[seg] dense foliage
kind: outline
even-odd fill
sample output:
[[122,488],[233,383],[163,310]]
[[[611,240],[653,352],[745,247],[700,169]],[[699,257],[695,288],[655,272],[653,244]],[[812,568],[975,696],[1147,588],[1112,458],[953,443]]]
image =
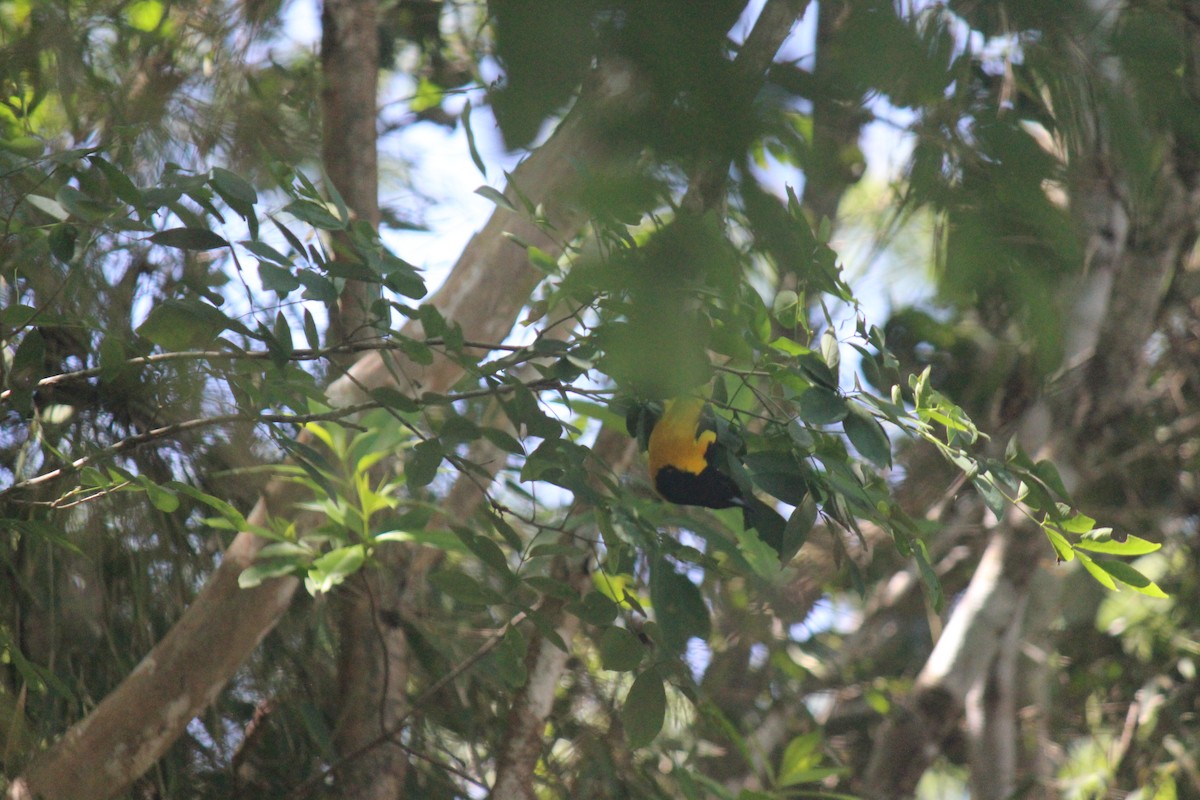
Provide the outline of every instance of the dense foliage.
[[[551,650],[563,652],[526,778],[542,797],[763,797],[888,794],[886,737],[871,737],[930,685],[928,659],[991,569],[984,550],[1005,537],[1038,544],[1001,571],[1020,599],[989,635],[995,662],[970,687],[1006,682],[1013,705],[995,712],[965,690],[912,782],[923,797],[966,784],[987,795],[986,717],[1005,714],[1017,767],[998,784],[1040,796],[1101,797],[1118,790],[1155,798],[1199,793],[1195,608],[1196,229],[1200,23],[1184,6],[1136,1],[1107,9],[1037,4],[768,3],[753,33],[741,3],[603,1],[458,3],[406,0],[380,8],[386,165],[390,134],[423,124],[464,131],[463,156],[495,178],[476,141],[493,122],[506,145],[532,153],[499,187],[482,186],[534,286],[448,282],[435,296],[389,232],[421,227],[410,206],[384,207],[378,232],[325,176],[318,152],[319,64],[283,38],[288,5],[31,0],[0,3],[1,339],[3,346],[0,758],[11,781],[124,680],[195,599],[239,531],[257,535],[261,549],[238,581],[246,590],[304,582],[286,615],[185,734],[128,796],[293,797],[329,790],[364,754],[343,716],[358,602],[387,653],[378,692],[401,691],[404,707],[371,734],[406,754],[400,780],[413,797],[483,796],[512,770],[525,707]],[[697,392],[711,401],[724,471],[786,513],[781,539],[760,536],[738,513],[669,506],[651,491],[636,457],[663,400]],[[901,126],[913,153],[889,185],[863,178],[869,126]],[[929,301],[871,318],[907,257],[924,272]],[[354,335],[335,341],[324,330],[354,286],[370,288]],[[798,52],[798,61],[773,60],[760,28],[781,7]],[[470,300],[521,313],[484,340]],[[857,238],[871,242],[871,266],[854,282],[842,258]],[[552,191],[533,169],[559,141],[578,145],[551,163]],[[260,492],[300,499],[251,513]],[[385,194],[419,197],[423,187],[390,184]],[[385,381],[355,370],[378,357]]]

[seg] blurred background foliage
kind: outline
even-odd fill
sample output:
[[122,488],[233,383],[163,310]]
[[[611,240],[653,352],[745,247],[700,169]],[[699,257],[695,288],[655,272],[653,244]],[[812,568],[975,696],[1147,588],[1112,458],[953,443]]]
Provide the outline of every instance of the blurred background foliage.
[[[585,625],[551,712],[538,779],[542,797],[786,797],[860,793],[875,729],[900,704],[977,565],[998,512],[976,501],[969,525],[947,523],[962,498],[987,495],[917,435],[916,407],[947,423],[935,435],[965,448],[978,427],[993,438],[970,449],[994,488],[1041,487],[1027,502],[1048,512],[1059,499],[1115,530],[1164,546],[1131,562],[1170,597],[1106,589],[1045,544],[1020,647],[1020,797],[1200,797],[1197,593],[1197,265],[1191,247],[1175,254],[1154,313],[1098,347],[1127,349],[1138,367],[1137,402],[1077,433],[1094,445],[1065,464],[1073,502],[1054,473],[1004,455],[1016,419],[1073,379],[1071,309],[1102,245],[1092,235],[1104,185],[1125,203],[1105,235],[1151,257],[1155,223],[1188,215],[1170,177],[1195,187],[1200,137],[1194,82],[1200,21],[1189,3],[892,3],[855,0],[814,5],[761,88],[737,66],[747,24],[743,2],[398,0],[381,6],[384,234],[420,227],[427,194],[390,138],[418,125],[470,131],[470,149],[494,128],[509,149],[537,146],[605,63],[628,66],[646,99],[599,121],[612,148],[639,156],[584,183],[591,228],[555,260],[529,246],[530,260],[547,274],[510,346],[484,362],[428,304],[420,274],[356,222],[320,184],[319,60],[288,23],[300,4],[68,0],[0,0],[0,328],[5,368],[1,436],[0,759],[8,776],[95,706],[180,616],[284,454],[325,521],[300,537],[282,521],[253,581],[300,573],[310,585],[226,690],[129,797],[293,797],[302,779],[336,760],[337,592],[349,592],[380,548],[423,545],[446,556],[397,621],[412,645],[411,696],[423,698],[405,729],[411,797],[483,797],[502,746],[509,703],[526,676],[525,647],[546,625],[506,626],[541,597],[565,597]],[[600,430],[623,430],[625,411],[702,387],[711,394],[741,479],[782,499],[804,548],[784,571],[736,514],[669,507],[653,496],[641,468],[611,472],[589,454]],[[417,363],[445,355],[468,369],[453,398],[377,397],[384,409],[352,429],[322,422],[323,452],[297,446],[297,431],[339,369],[317,333],[346,278],[380,284],[376,333]],[[971,757],[953,736],[917,789],[920,797],[968,796]],[[451,527],[437,510],[464,475],[489,484],[498,458],[501,476],[470,523]],[[579,601],[556,568],[591,562],[595,590]],[[1129,384],[1090,377],[1086,405],[1103,407]],[[328,232],[346,230],[357,254],[346,268],[329,258]],[[725,185],[689,203],[716,163]],[[564,317],[576,327],[564,342],[538,332]],[[451,687],[437,678],[488,649]],[[408,318],[421,320],[426,341],[398,333]],[[1108,173],[1088,172],[1099,141]]]

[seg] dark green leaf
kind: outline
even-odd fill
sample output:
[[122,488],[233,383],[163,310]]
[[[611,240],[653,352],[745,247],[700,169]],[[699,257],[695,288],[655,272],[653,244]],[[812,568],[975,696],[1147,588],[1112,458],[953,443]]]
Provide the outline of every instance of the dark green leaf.
[[337,218],[330,211],[326,205],[307,200],[293,200],[283,210],[289,213],[297,219],[322,230],[341,230],[346,228],[346,222]]
[[165,230],[153,234],[150,238],[151,242],[163,246],[187,250],[203,251],[225,247],[229,244],[225,239],[209,230],[204,228],[185,227]]
[[1008,507],[1008,503],[1005,497],[989,473],[977,476],[972,481],[984,502],[996,517],[1002,519]]
[[264,289],[275,292],[281,298],[298,288],[301,284],[290,270],[262,261],[259,265],[259,278]]
[[800,416],[803,421],[811,425],[824,425],[844,419],[849,412],[847,402],[833,391],[822,386],[812,385],[800,395]]
[[293,266],[292,260],[264,242],[245,240],[238,243],[259,259],[265,261],[272,263],[280,267],[289,268]]
[[507,432],[496,428],[486,427],[481,429],[482,435],[498,448],[506,452],[517,455],[524,455],[525,451],[521,443]]
[[61,223],[52,227],[48,235],[48,244],[52,255],[63,263],[69,263],[75,254],[78,231],[76,227],[68,223]]
[[432,482],[439,466],[444,456],[444,451],[440,443],[436,440],[428,440],[416,444],[410,452],[405,464],[405,474],[409,486],[416,488],[425,486]]
[[889,439],[879,422],[870,414],[857,406],[851,406],[851,413],[842,421],[846,435],[859,453],[880,468],[890,467],[891,462],[891,453]]
[[305,339],[308,347],[314,350],[320,348],[320,337],[315,320],[309,309],[304,309],[303,324]]
[[211,344],[216,337],[229,326],[229,320],[221,311],[210,305],[196,300],[168,298],[154,307],[145,320],[137,329],[137,333],[166,350],[184,350],[201,348]]
[[650,591],[652,604],[665,646],[673,654],[681,653],[692,636],[707,639],[712,628],[708,609],[698,588],[686,576],[676,573],[667,561],[659,561],[652,573]]
[[40,331],[35,328],[27,331],[18,345],[7,375],[7,383],[10,388],[29,390],[33,389],[42,377],[45,370],[45,339]]
[[516,211],[516,208],[501,191],[489,186],[485,185],[477,188],[474,192],[496,204],[496,205],[509,211]]
[[59,204],[74,216],[86,222],[98,222],[105,218],[112,210],[91,198],[80,190],[68,185],[63,185],[58,191],[55,198]]
[[212,186],[230,206],[241,213],[251,208],[258,200],[257,193],[253,186],[236,174],[220,167],[215,167],[212,171]]
[[371,398],[386,408],[390,408],[402,413],[414,413],[420,409],[419,404],[410,397],[389,386],[385,386],[370,390]]
[[568,604],[567,610],[590,624],[598,626],[610,625],[617,617],[619,609],[615,602],[599,592],[590,592],[579,601]]
[[464,544],[486,565],[499,575],[505,582],[511,585],[516,583],[516,578],[511,569],[507,558],[499,546],[492,540],[483,536],[474,536],[464,540]]
[[474,164],[486,179],[486,169],[477,148],[471,124],[470,118],[472,107],[468,99],[460,116],[463,123],[468,145],[469,153]]
[[630,671],[637,668],[646,654],[646,645],[634,634],[626,628],[613,625],[605,629],[597,643],[602,667],[607,670],[618,671]]
[[527,677],[526,658],[527,643],[517,628],[513,628],[505,633],[500,642],[490,655],[488,665],[501,680],[511,688],[517,688],[524,685]]
[[622,721],[630,747],[636,749],[650,744],[662,729],[666,710],[666,695],[663,680],[656,670],[651,669],[642,673],[636,678],[627,695],[621,711]]
[[923,541],[915,540],[913,550],[913,554],[918,566],[920,576],[930,602],[930,606],[939,614],[943,609],[945,600],[944,593],[941,583],[929,560],[927,549]]
[[494,593],[484,587],[474,578],[458,571],[440,570],[429,575],[428,580],[433,586],[459,602],[471,605],[487,605],[497,600]]

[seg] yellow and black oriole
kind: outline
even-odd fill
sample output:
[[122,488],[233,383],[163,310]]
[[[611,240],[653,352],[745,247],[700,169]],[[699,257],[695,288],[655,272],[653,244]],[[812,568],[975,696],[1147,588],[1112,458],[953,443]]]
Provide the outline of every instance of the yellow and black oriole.
[[719,509],[738,507],[743,509],[744,524],[757,530],[761,539],[782,556],[785,521],[773,508],[750,493],[744,492],[734,479],[720,468],[721,456],[718,445],[715,421],[703,400],[694,396],[667,400],[662,416],[652,424],[648,442],[649,473],[656,491],[666,500],[673,503]]

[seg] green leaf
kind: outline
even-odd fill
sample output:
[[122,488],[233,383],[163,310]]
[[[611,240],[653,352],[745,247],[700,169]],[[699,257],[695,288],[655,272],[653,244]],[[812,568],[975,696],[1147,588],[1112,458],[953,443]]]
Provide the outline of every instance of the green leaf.
[[422,529],[413,531],[401,530],[393,530],[382,532],[372,537],[374,542],[410,542],[425,545],[443,550],[466,554],[468,550],[460,538],[451,531],[440,529]]
[[471,124],[470,117],[472,109],[469,99],[465,104],[460,117],[462,121],[467,140],[470,157],[475,165],[482,175],[486,178],[486,168],[477,148]]
[[790,516],[784,529],[782,545],[782,551],[785,557],[796,553],[803,545],[816,522],[818,511],[817,505],[812,494],[808,493],[796,507]]
[[257,192],[252,185],[238,175],[228,170],[215,166],[212,170],[212,186],[235,210],[241,211],[240,205],[244,208],[248,206],[253,206],[258,200]]
[[517,209],[509,199],[500,191],[484,184],[476,189],[475,193],[491,201],[498,206],[514,213]]
[[306,584],[311,594],[325,593],[341,583],[348,577],[360,569],[365,560],[365,549],[362,544],[339,547],[317,558],[309,569]]
[[830,329],[826,329],[822,334],[820,342],[820,349],[822,358],[829,368],[836,382],[836,378],[840,364],[840,350],[839,343],[835,334]]
[[184,227],[164,230],[154,234],[149,238],[152,243],[163,246],[186,250],[204,251],[228,246],[229,242],[222,237],[205,228]]
[[919,573],[930,600],[930,604],[934,611],[940,613],[944,606],[945,598],[941,583],[929,560],[928,552],[925,543],[920,540],[915,540],[913,548],[913,554],[918,566]]
[[60,206],[64,208],[72,215],[87,222],[100,222],[110,213],[111,209],[94,200],[79,190],[69,185],[64,185],[57,192],[55,198]]
[[35,159],[42,155],[45,151],[45,142],[33,136],[18,136],[13,138],[0,138],[0,149],[6,150],[24,158]]
[[1008,507],[1007,500],[989,472],[982,475],[977,475],[972,481],[984,502],[987,506],[998,519],[1002,519]]
[[14,304],[3,308],[0,312],[0,324],[6,328],[5,335],[8,335],[25,327],[38,315],[38,310],[34,307],[22,304]]
[[172,513],[178,509],[180,502],[176,493],[170,489],[158,485],[147,479],[143,485],[147,492],[148,497],[155,508],[164,513]]
[[75,254],[78,235],[78,230],[75,226],[68,223],[62,223],[52,227],[48,234],[48,243],[51,254],[61,262],[68,263],[72,260]]
[[622,721],[630,747],[636,749],[650,744],[661,730],[665,719],[666,705],[666,695],[663,680],[656,670],[650,669],[640,674],[635,680],[626,696],[621,712]]
[[303,565],[296,558],[272,558],[257,561],[242,571],[238,577],[238,584],[240,588],[247,589],[256,587],[268,580],[293,574]]
[[1050,524],[1044,524],[1042,527],[1049,539],[1057,554],[1059,562],[1068,562],[1074,559],[1075,552],[1071,545],[1065,537]]
[[303,328],[306,342],[308,347],[314,350],[320,348],[320,337],[315,320],[309,309],[305,308],[303,316]]
[[812,385],[800,395],[800,418],[805,422],[811,425],[822,425],[832,423],[846,418],[849,412],[849,408],[845,400],[835,392],[820,385]]
[[436,476],[438,468],[444,456],[444,452],[440,442],[435,439],[430,439],[419,443],[413,447],[405,461],[405,476],[410,487],[422,487],[431,483]]
[[711,622],[708,610],[699,588],[683,575],[676,573],[668,562],[659,560],[652,574],[650,592],[656,618],[665,645],[672,654],[681,653],[692,636],[707,639],[711,629]]
[[290,270],[265,262],[259,262],[259,279],[264,289],[275,292],[281,298],[285,297],[300,286],[300,282]]
[[370,396],[383,407],[390,408],[402,413],[414,413],[420,409],[419,404],[409,396],[390,386],[384,386],[370,390]]
[[167,298],[154,307],[145,320],[137,329],[137,333],[165,350],[184,350],[201,348],[211,344],[216,337],[229,326],[229,321],[225,314],[211,305],[196,300]]
[[45,338],[39,329],[33,328],[26,332],[17,347],[7,374],[8,387],[15,389],[32,390],[44,374],[46,346]]
[[613,600],[599,592],[590,592],[580,600],[567,604],[567,610],[584,621],[597,626],[610,625],[616,618],[619,612],[619,608]]
[[791,329],[802,323],[805,311],[800,304],[800,298],[796,291],[786,289],[781,291],[775,296],[772,306],[772,312],[784,328]]
[[752,474],[754,484],[775,497],[793,506],[801,503],[808,493],[808,488],[804,473],[800,464],[790,451],[763,451],[748,454],[745,458],[745,466]]
[[1097,563],[1089,556],[1084,553],[1078,553],[1078,559],[1088,573],[1099,583],[1111,591],[1116,591],[1117,587],[1111,576],[1097,565]]
[[490,655],[488,665],[501,680],[511,688],[517,688],[523,685],[527,678],[526,658],[527,644],[519,630],[513,628],[507,631]]
[[486,427],[481,429],[482,435],[496,447],[506,452],[517,455],[525,455],[525,451],[523,445],[514,437],[505,431],[496,428]]
[[834,392],[838,387],[837,378],[830,366],[819,355],[810,352],[797,357],[796,361],[800,372],[806,379],[813,383]]
[[1125,541],[1119,541],[1112,538],[1110,529],[1098,529],[1083,536],[1080,541],[1076,543],[1075,548],[1106,554],[1126,556],[1141,556],[1158,550],[1163,546],[1159,543],[1152,542],[1132,535],[1128,536]]
[[469,549],[473,553],[485,564],[511,585],[515,584],[517,580],[511,569],[506,556],[499,546],[493,541],[483,536],[473,536],[463,542]]
[[280,267],[289,268],[293,266],[292,260],[268,244],[261,242],[249,240],[245,240],[237,242],[257,258],[274,264]]
[[549,275],[556,275],[559,271],[557,262],[552,256],[543,250],[534,246],[527,247],[527,252],[531,265],[543,273]]
[[474,578],[461,572],[442,569],[429,575],[428,580],[433,586],[459,602],[470,605],[487,605],[497,600],[495,593],[485,588]]
[[850,441],[862,455],[877,466],[885,468],[891,465],[891,455],[890,442],[884,429],[872,415],[857,406],[851,406],[851,413],[843,420],[843,428]]
[[1056,467],[1050,460],[1041,460],[1035,466],[1033,472],[1050,490],[1060,498],[1065,499],[1070,497]]
[[98,155],[91,155],[88,160],[103,173],[112,191],[119,199],[140,211],[145,199],[143,192],[139,190],[128,176],[113,164]]
[[330,211],[328,206],[308,200],[301,199],[292,201],[283,210],[299,220],[320,229],[329,230],[341,230],[346,228],[346,221],[340,220]]
[[782,756],[777,776],[777,786],[784,787],[811,781],[801,777],[820,762],[822,754],[820,748],[823,737],[818,730],[809,733],[796,736],[787,745]]
[[1165,598],[1169,596],[1156,584],[1132,566],[1124,562],[1112,560],[1096,560],[1096,565],[1112,576],[1115,580],[1145,595],[1158,598]]
[[1061,530],[1066,533],[1083,534],[1093,530],[1095,525],[1096,520],[1088,516],[1081,513],[1076,513],[1058,523]]
[[631,671],[639,666],[647,651],[646,645],[633,633],[625,628],[614,625],[605,629],[598,642],[599,655],[602,667],[607,670],[616,671]]
[[33,194],[25,195],[25,200],[31,205],[57,220],[61,222],[67,220],[71,214],[56,200],[38,195]]

